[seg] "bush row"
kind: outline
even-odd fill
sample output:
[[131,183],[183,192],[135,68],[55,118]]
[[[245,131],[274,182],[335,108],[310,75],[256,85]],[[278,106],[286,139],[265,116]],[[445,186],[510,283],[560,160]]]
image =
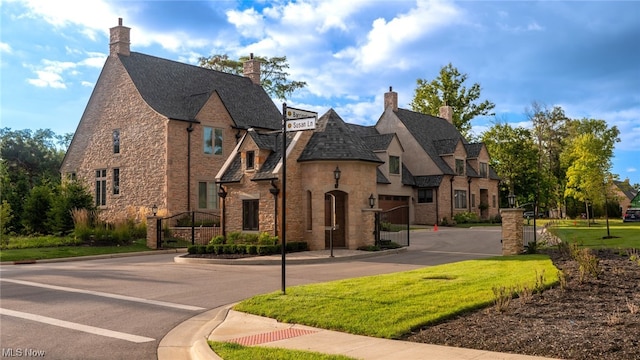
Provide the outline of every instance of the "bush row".
[[[239,244],[211,244],[207,245],[194,245],[188,247],[188,254],[210,254],[221,255],[225,254],[254,255],[261,256],[277,254],[281,253],[281,244],[271,245]],[[286,244],[286,251],[291,252],[308,251],[308,246],[306,242],[290,242]]]

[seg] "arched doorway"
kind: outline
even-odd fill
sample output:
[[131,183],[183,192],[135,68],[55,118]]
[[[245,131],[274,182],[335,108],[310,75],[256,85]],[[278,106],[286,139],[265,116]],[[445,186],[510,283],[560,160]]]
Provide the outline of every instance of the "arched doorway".
[[[332,238],[334,248],[346,248],[346,212],[347,194],[344,192],[335,190],[325,194],[325,212],[325,248],[330,248],[330,242]],[[334,209],[334,199],[335,201],[335,227],[332,234],[331,231]]]

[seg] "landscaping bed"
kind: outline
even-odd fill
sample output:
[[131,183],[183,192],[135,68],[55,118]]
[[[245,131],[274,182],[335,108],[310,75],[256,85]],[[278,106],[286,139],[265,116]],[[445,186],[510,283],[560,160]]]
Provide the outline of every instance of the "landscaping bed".
[[589,274],[585,275],[582,280],[578,263],[565,253],[555,250],[546,250],[555,266],[562,271],[561,283],[551,289],[525,297],[513,299],[507,305],[503,304],[459,316],[438,324],[425,327],[404,339],[410,341],[501,352],[567,359],[640,359],[640,260],[630,260],[630,255],[623,251],[601,249],[591,251],[598,259],[599,273],[597,278]]

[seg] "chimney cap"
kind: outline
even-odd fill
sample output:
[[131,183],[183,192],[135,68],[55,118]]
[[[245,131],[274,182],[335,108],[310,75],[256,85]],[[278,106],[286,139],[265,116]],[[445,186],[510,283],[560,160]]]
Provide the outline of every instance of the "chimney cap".
[[122,26],[123,25],[123,21],[122,18],[118,18],[118,26]]

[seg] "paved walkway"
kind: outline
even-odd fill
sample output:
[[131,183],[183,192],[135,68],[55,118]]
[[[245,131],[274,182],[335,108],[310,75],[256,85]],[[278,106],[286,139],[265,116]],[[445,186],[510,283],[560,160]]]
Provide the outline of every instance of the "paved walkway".
[[[237,312],[231,309],[232,305],[211,310],[196,316],[177,326],[163,338],[158,347],[158,360],[220,359],[208,346],[207,340],[233,342],[245,345],[254,345],[312,351],[328,354],[340,354],[359,359],[374,360],[411,360],[415,359],[448,360],[454,359],[463,360],[520,360],[547,359],[540,357],[476,350],[377,338],[344,333],[295,324],[280,323],[273,319]],[[315,251],[287,254],[286,262],[305,263],[346,260],[389,254],[388,252],[373,253],[341,249],[334,251],[332,259],[329,251]],[[281,261],[280,255],[261,258],[250,258],[232,261],[236,264],[270,264]],[[225,260],[203,259],[187,259],[177,256],[175,262],[210,262],[225,263]]]

